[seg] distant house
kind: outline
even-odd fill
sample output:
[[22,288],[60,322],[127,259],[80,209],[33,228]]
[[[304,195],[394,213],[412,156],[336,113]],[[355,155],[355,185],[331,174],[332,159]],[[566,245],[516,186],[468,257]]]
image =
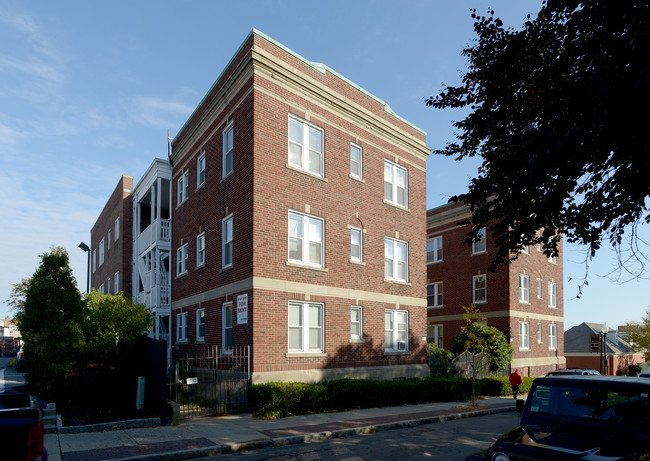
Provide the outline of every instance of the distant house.
[[[630,344],[625,339],[624,331],[612,329],[605,324],[591,323],[585,322],[566,331],[564,335],[564,349],[567,368],[590,368],[598,370],[601,374],[616,375],[618,370],[626,370],[629,365],[642,363],[645,361],[644,354],[635,352]],[[606,332],[605,350],[607,358],[606,371],[604,362],[601,370],[601,353],[590,351],[591,335],[599,335],[602,331]]]
[[20,333],[16,325],[12,319],[7,318],[5,319],[0,319],[0,356],[5,356],[12,355],[14,350],[18,348],[21,340]]

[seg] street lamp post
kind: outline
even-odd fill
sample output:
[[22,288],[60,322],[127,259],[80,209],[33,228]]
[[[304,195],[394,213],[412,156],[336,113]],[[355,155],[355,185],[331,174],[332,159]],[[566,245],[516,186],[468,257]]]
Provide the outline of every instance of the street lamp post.
[[90,247],[86,244],[83,242],[79,243],[79,248],[86,252],[87,252],[87,283],[87,288],[86,293],[88,294],[89,292],[90,278],[90,260],[91,256]]

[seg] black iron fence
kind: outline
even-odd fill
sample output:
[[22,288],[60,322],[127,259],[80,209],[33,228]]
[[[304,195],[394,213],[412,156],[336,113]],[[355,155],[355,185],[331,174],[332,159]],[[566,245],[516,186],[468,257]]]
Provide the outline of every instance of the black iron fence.
[[169,397],[180,405],[180,419],[186,419],[199,416],[238,413],[248,411],[248,386],[250,382],[250,346],[233,347],[232,349],[224,349],[217,346],[205,346],[188,350],[181,347],[172,351],[172,366],[170,376]]

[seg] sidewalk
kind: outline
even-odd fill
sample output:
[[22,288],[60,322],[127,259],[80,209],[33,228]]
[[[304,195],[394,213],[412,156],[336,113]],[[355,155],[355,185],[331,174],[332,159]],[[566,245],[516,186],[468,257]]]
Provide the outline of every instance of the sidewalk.
[[406,427],[515,410],[513,398],[485,398],[478,401],[480,410],[471,410],[468,402],[442,402],[407,406],[354,410],[345,412],[294,416],[273,420],[256,420],[249,414],[199,418],[181,421],[180,425],[71,434],[45,434],[45,444],[50,461],[119,460],[174,460],[199,458],[231,452],[314,441]]

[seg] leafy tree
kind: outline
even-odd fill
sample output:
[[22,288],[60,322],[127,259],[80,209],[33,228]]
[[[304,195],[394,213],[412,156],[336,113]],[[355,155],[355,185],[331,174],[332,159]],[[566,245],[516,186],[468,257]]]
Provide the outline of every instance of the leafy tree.
[[557,255],[557,245],[563,234],[569,242],[587,245],[589,259],[607,238],[619,254],[619,267],[629,262],[621,258],[621,246],[625,232],[630,238],[630,250],[642,265],[637,275],[643,274],[645,256],[638,251],[637,225],[650,222],[647,199],[650,194],[650,155],[648,151],[646,104],[648,99],[649,49],[648,21],[650,9],[648,0],[607,1],[603,0],[545,0],[538,14],[526,20],[521,30],[507,29],[493,11],[482,17],[472,10],[478,39],[462,51],[469,61],[460,86],[445,86],[440,94],[424,101],[433,108],[468,108],[466,119],[453,123],[459,132],[457,140],[433,152],[458,158],[480,156],[483,161],[467,192],[453,197],[449,201],[469,204],[472,214],[471,221],[475,228],[465,236],[467,244],[476,239],[478,229],[486,226],[494,238],[496,254],[491,268],[518,255],[524,246],[542,244],[547,255]]
[[472,404],[476,405],[475,381],[479,372],[487,368],[492,371],[508,368],[512,358],[513,350],[505,335],[497,329],[486,325],[486,318],[476,306],[464,307],[465,312],[463,316],[467,324],[462,329],[461,334],[454,336],[450,342],[450,351],[456,354],[467,352],[471,354],[469,363],[472,370]]
[[116,360],[121,347],[128,347],[146,331],[152,327],[153,317],[148,307],[140,303],[134,303],[124,294],[115,295],[101,294],[96,290],[92,290],[85,298],[87,307],[86,316],[84,323],[84,331],[86,343],[85,360],[89,363],[116,364]]
[[633,322],[625,324],[625,337],[627,341],[631,343],[635,351],[645,353],[645,360],[650,362],[650,310],[649,308],[641,322]]
[[41,263],[30,279],[14,286],[12,294],[16,294],[14,306],[17,310],[16,318],[21,335],[25,343],[25,349],[27,380],[32,391],[45,398],[52,396],[58,383],[65,374],[73,370],[80,356],[83,344],[83,337],[81,323],[83,319],[84,305],[71,270],[67,253],[62,247],[55,247],[48,253],[41,255]]

